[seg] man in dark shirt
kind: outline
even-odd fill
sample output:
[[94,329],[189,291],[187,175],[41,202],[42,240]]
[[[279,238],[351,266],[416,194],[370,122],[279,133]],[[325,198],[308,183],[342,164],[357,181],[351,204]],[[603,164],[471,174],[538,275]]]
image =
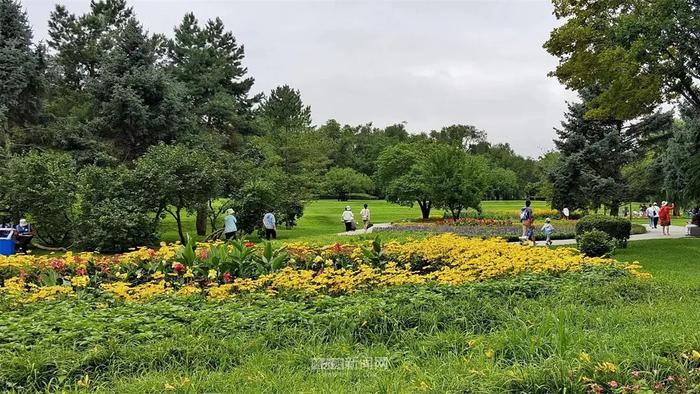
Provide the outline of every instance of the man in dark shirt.
[[19,224],[15,228],[17,244],[18,250],[26,253],[29,246],[30,245],[34,235],[34,231],[32,226],[28,223],[26,219],[20,219]]

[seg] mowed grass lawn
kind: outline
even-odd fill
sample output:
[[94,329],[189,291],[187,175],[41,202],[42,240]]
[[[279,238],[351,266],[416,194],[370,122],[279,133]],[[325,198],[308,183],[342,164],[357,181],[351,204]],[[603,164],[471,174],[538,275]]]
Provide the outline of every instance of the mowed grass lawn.
[[[418,206],[409,207],[391,203],[381,200],[355,200],[347,201],[325,200],[318,200],[307,203],[302,217],[295,228],[288,230],[281,226],[278,231],[278,240],[297,240],[313,238],[319,240],[336,239],[335,234],[345,231],[341,216],[345,206],[350,205],[360,226],[361,224],[360,211],[365,203],[370,207],[372,223],[385,223],[420,218],[421,214]],[[524,201],[483,201],[482,206],[484,213],[505,214],[512,214],[514,218],[518,215],[520,208],[524,205]],[[175,221],[168,215],[161,225],[160,232],[161,241],[172,242],[179,240]],[[185,232],[192,235],[196,234],[194,216],[188,216],[183,221]],[[532,207],[544,209],[548,209],[548,204],[543,201],[534,201]],[[434,208],[430,215],[434,217],[442,217],[444,211]]]

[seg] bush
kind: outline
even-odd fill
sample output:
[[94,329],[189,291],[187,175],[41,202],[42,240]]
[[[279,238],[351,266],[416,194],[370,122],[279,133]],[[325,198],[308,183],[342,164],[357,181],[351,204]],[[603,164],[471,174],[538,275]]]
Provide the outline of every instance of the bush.
[[64,246],[70,244],[73,225],[73,207],[76,202],[76,177],[75,164],[70,156],[64,153],[55,153],[50,152],[31,152],[27,154],[13,157],[8,161],[4,170],[0,177],[0,200],[10,213],[15,224],[21,217],[26,217],[35,228],[40,241],[51,246]]
[[645,234],[647,231],[645,226],[639,224],[635,224],[633,223],[631,227],[631,233],[632,235]]
[[577,222],[576,229],[577,236],[582,235],[593,230],[603,231],[605,233],[611,238],[615,239],[620,247],[625,247],[631,233],[631,228],[632,224],[629,220],[622,218],[613,216],[595,215],[587,215]]
[[87,166],[80,173],[80,213],[75,236],[81,247],[92,250],[98,250],[102,252],[121,252],[133,247],[148,245],[155,242],[155,227],[158,220],[149,214],[152,203],[143,198],[141,190],[134,181],[133,172],[124,167],[106,168]]
[[101,252],[122,252],[134,247],[153,244],[156,240],[154,233],[154,220],[134,202],[124,199],[107,199],[96,204],[82,216],[79,227],[81,231],[76,237],[82,247],[91,250],[97,250]]
[[611,237],[605,232],[594,229],[577,236],[577,243],[580,251],[590,257],[600,257],[608,255],[615,249],[615,243]]

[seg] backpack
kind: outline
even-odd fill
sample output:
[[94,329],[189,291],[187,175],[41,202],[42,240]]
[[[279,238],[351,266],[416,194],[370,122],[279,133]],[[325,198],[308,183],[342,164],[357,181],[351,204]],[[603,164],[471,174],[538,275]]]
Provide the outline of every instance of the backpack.
[[526,220],[530,218],[529,215],[530,217],[529,211],[525,208],[521,208],[520,216],[520,220],[521,222]]

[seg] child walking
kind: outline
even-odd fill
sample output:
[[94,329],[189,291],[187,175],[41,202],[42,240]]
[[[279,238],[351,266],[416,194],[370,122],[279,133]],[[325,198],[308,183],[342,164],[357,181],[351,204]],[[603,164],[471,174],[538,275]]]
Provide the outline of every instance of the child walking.
[[545,222],[545,223],[541,229],[541,231],[545,234],[546,238],[546,245],[552,245],[551,236],[554,231],[554,227],[551,223],[551,219],[546,217]]

